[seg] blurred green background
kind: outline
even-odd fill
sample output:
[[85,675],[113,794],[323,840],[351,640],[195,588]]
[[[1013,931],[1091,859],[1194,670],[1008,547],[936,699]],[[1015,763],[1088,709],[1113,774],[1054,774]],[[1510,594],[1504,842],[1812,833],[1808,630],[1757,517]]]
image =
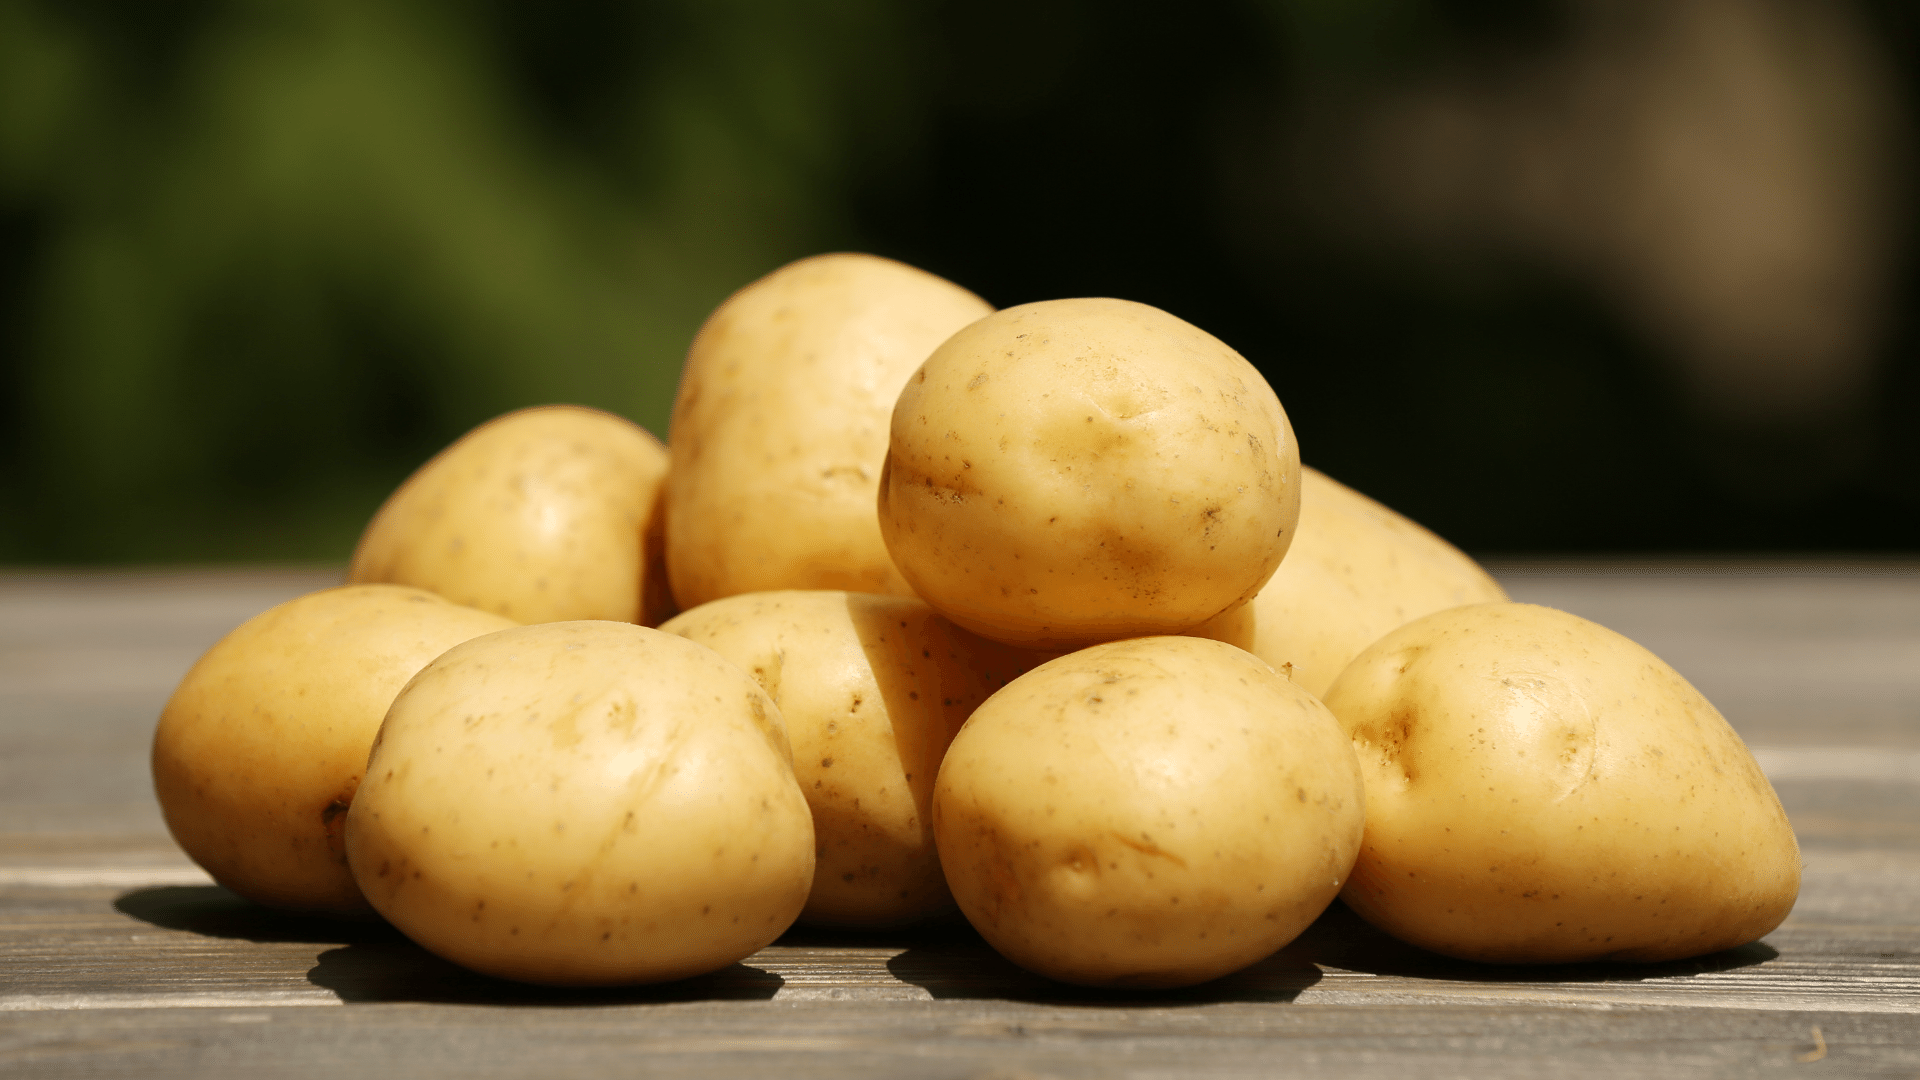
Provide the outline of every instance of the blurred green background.
[[681,357],[701,318],[731,291],[791,259],[827,249],[873,250],[944,274],[1000,306],[1063,295],[1115,295],[1157,304],[1214,332],[1262,367],[1288,407],[1307,459],[1480,553],[1809,553],[1920,551],[1920,372],[1909,145],[1920,87],[1920,8],[1893,0],[1234,0],[1190,4],[695,0],[384,0],[0,0],[0,564],[341,561],[383,495],[429,455],[479,421],[519,405],[570,400],[625,413],[663,436]]

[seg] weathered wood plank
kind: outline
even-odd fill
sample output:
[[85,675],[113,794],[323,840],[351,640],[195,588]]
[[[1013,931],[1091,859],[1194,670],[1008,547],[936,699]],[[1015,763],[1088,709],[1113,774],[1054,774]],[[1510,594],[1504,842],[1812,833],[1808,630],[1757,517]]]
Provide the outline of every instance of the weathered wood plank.
[[[728,1001],[609,1007],[538,1007],[482,1010],[450,1005],[348,1009],[158,1010],[36,1016],[31,1026],[0,1015],[0,1067],[39,1077],[112,1075],[237,1077],[372,1074],[436,1077],[505,1076],[811,1077],[894,1076],[1011,1080],[1196,1077],[1557,1077],[1818,1075],[1909,1078],[1920,1065],[1914,1024],[1886,1016],[1670,1009],[1463,1008],[1427,1005],[1328,1006],[1273,1004],[1166,1007],[1095,1004],[1064,1006],[996,1001],[836,1002]],[[1817,1070],[1799,1062],[1824,1048]]]
[[[18,862],[10,855],[29,833],[55,837],[125,865],[178,865],[153,798],[146,756],[154,724],[172,689],[199,655],[239,623],[275,603],[340,581],[338,570],[195,571],[68,574],[0,573],[0,835],[0,866]],[[105,838],[118,838],[112,851],[101,850]]]

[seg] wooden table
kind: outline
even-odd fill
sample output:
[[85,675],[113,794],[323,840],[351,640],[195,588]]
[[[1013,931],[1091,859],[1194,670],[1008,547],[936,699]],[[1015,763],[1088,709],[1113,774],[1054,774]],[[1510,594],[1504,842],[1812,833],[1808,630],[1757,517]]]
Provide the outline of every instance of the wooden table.
[[1040,1077],[1493,1077],[1749,1076],[1920,1077],[1920,565],[1676,567],[1529,564],[1497,568],[1516,597],[1574,610],[1629,634],[1669,659],[1723,708],[1774,779],[1804,846],[1806,881],[1794,915],[1764,942],[1692,963],[1506,970],[1448,961],[1393,943],[1336,907],[1294,945],[1242,974],[1182,993],[1106,994],[1051,985],[1002,962],[963,926],[872,936],[796,932],[726,972],[665,987],[617,992],[551,992],[486,980],[432,958],[384,926],[292,919],[250,906],[210,883],[170,842],[154,805],[145,756],[153,722],[172,685],[202,650],[248,615],[336,578],[322,571],[0,575],[0,1076],[525,1075]]

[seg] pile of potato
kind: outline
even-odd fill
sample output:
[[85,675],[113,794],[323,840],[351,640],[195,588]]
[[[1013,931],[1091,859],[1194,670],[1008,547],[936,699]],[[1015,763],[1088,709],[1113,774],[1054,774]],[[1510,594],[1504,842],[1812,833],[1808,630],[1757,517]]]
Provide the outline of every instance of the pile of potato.
[[435,954],[506,979],[581,985],[666,981],[728,966],[771,942],[796,921],[872,930],[960,912],[1014,963],[1069,983],[1147,987],[1188,986],[1250,965],[1298,936],[1337,896],[1386,932],[1447,955],[1503,963],[1674,959],[1748,943],[1784,920],[1799,889],[1799,851],[1776,796],[1727,722],[1669,666],[1618,634],[1559,611],[1511,603],[1484,570],[1435,535],[1302,464],[1286,412],[1256,368],[1206,332],[1149,306],[1113,299],[1055,300],[996,311],[959,286],[883,258],[835,254],[800,261],[746,287],[711,315],[687,357],[668,448],[620,417],[566,405],[525,410],[485,423],[419,469],[368,524],[343,587],[291,600],[236,629],[190,671],[161,716],[152,752],[156,790],[173,835],[222,885],[290,911],[381,915]]

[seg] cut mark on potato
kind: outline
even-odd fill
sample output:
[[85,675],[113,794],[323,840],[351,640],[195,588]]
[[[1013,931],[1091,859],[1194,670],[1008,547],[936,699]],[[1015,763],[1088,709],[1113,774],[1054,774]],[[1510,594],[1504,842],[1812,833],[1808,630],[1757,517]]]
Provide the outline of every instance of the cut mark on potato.
[[1110,835],[1122,844],[1146,856],[1166,859],[1185,869],[1188,865],[1185,859],[1161,848],[1144,835],[1137,840],[1113,831]]

